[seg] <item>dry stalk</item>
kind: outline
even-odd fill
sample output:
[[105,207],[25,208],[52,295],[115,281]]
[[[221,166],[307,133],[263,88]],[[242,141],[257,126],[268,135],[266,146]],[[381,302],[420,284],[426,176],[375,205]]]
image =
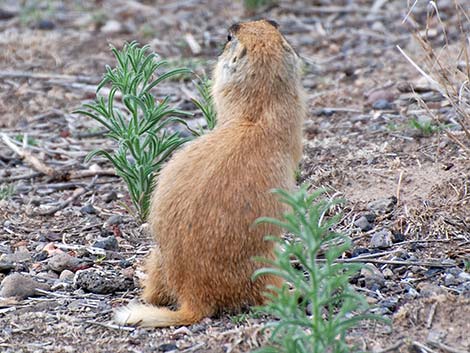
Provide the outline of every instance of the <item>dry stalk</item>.
[[[449,43],[448,32],[441,17],[437,3],[431,0],[429,8],[424,35],[417,28],[412,35],[419,44],[423,53],[422,64],[418,65],[402,48],[398,47],[399,51],[412,66],[423,76],[433,89],[441,94],[455,111],[456,119],[464,134],[463,138],[442,124],[431,108],[415,93],[416,100],[439,125],[450,139],[470,155],[470,74],[470,57],[469,50],[470,34],[465,32],[462,20],[470,21],[463,7],[459,4],[458,0],[454,0],[454,5],[458,22],[458,28],[460,32],[460,48],[457,57],[451,54]],[[445,40],[443,47],[438,50],[434,48],[428,36],[428,32],[430,28],[430,21],[435,15]],[[416,1],[409,10],[404,21],[411,17]],[[463,57],[465,68],[459,68],[459,62]]]

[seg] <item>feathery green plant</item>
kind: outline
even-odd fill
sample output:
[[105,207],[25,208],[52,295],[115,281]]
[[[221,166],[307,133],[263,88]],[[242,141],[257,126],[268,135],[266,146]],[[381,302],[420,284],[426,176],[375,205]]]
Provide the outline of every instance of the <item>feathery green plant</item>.
[[[97,155],[102,155],[112,163],[118,175],[123,178],[128,187],[132,202],[136,209],[139,217],[143,221],[147,218],[150,204],[150,195],[154,186],[154,176],[161,168],[163,163],[177,148],[190,139],[180,137],[179,132],[169,134],[165,128],[170,124],[180,123],[187,126],[186,122],[174,115],[192,115],[183,111],[169,107],[169,97],[157,102],[150,90],[162,82],[174,76],[192,72],[185,68],[177,68],[158,75],[157,70],[167,63],[154,53],[149,53],[149,45],[141,47],[135,42],[124,45],[121,51],[111,47],[117,63],[116,68],[106,67],[106,72],[103,79],[97,87],[97,97],[94,103],[84,104],[85,108],[74,112],[88,116],[97,121],[108,130],[107,136],[118,143],[117,149],[112,152],[102,149],[97,149],[87,156],[87,161]],[[106,98],[98,93],[105,85],[111,86]],[[118,93],[122,96],[123,107],[117,107],[116,102]]]
[[217,121],[217,117],[212,95],[211,93],[212,83],[207,77],[203,77],[199,82],[195,82],[196,88],[201,98],[201,101],[193,97],[192,101],[202,112],[207,125],[207,129],[212,130],[215,126]]
[[[284,215],[284,219],[260,218],[256,223],[266,222],[280,227],[295,236],[292,240],[269,236],[267,239],[276,243],[274,260],[260,259],[270,267],[263,268],[255,272],[254,276],[274,275],[282,278],[287,282],[282,288],[270,287],[271,292],[267,293],[268,303],[258,309],[279,319],[267,325],[272,329],[270,340],[272,345],[257,351],[267,353],[281,352],[286,353],[349,353],[354,350],[345,343],[346,333],[362,320],[380,318],[367,312],[368,306],[365,298],[357,293],[349,283],[350,278],[360,270],[362,265],[355,263],[340,263],[336,261],[351,245],[349,238],[330,230],[338,222],[340,215],[329,217],[328,212],[332,206],[342,201],[318,199],[326,190],[319,190],[309,195],[304,187],[292,194],[282,190],[274,190],[280,197],[280,201],[290,206],[292,211]],[[293,289],[289,291],[287,283],[292,285]]]

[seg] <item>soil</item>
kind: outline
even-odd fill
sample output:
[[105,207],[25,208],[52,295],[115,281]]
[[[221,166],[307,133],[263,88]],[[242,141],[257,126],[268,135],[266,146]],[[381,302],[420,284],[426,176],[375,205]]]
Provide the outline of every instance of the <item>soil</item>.
[[[92,99],[106,65],[114,65],[109,43],[118,48],[133,40],[146,44],[169,62],[169,67],[189,66],[199,75],[209,75],[231,23],[251,18],[240,1],[173,1],[149,0],[21,1],[5,0],[0,5],[0,132],[46,165],[60,172],[61,178],[47,176],[0,140],[0,281],[13,274],[22,274],[45,285],[24,299],[0,296],[0,352],[248,352],[265,345],[269,336],[262,327],[273,318],[246,313],[238,315],[224,314],[188,327],[156,330],[115,326],[111,320],[113,308],[124,304],[139,295],[140,264],[152,245],[151,236],[129,210],[131,204],[123,181],[112,175],[109,163],[98,157],[87,165],[83,158],[96,147],[115,147],[93,120],[70,113]],[[351,332],[348,339],[362,349],[377,352],[470,352],[470,169],[469,141],[458,124],[454,107],[426,81],[395,47],[399,46],[419,64],[426,58],[413,34],[426,28],[427,2],[418,1],[405,22],[408,11],[403,1],[288,1],[261,10],[255,15],[276,20],[287,38],[306,61],[304,84],[308,95],[309,117],[305,124],[304,155],[298,179],[312,188],[327,187],[330,195],[346,199],[338,229],[353,239],[353,249],[344,255],[345,260],[359,258],[375,267],[375,276],[359,275],[352,282],[374,307],[374,311],[393,320],[392,326],[367,322]],[[461,29],[470,34],[470,24],[458,17],[453,1],[439,1],[441,19],[449,43],[442,52],[459,56]],[[190,77],[166,82],[155,93],[157,97],[169,96],[172,105],[195,112],[194,121],[202,117],[190,101],[197,91]],[[433,115],[464,143],[460,146],[440,127],[429,132],[409,122],[428,118]],[[430,16],[428,39],[435,48],[444,48],[446,41],[439,20]],[[420,105],[409,89],[411,85],[428,106]],[[451,64],[465,65],[462,54]]]

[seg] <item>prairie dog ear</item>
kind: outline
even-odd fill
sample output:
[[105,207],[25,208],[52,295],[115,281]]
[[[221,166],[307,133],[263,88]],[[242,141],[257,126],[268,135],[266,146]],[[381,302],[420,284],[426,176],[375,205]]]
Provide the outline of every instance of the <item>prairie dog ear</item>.
[[266,19],[265,21],[270,24],[275,28],[277,29],[279,28],[279,24],[275,21],[270,19]]

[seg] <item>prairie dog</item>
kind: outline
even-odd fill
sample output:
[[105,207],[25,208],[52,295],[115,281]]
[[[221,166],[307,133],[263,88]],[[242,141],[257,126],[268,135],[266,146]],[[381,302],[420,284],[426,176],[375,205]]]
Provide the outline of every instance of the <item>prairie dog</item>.
[[[149,304],[132,304],[117,310],[115,319],[118,323],[154,327],[188,325],[224,310],[237,311],[247,306],[263,304],[267,285],[281,286],[282,279],[272,276],[266,276],[253,280],[252,275],[262,264],[252,259],[256,256],[272,258],[273,244],[264,239],[267,234],[280,235],[280,229],[266,224],[254,225],[255,220],[262,216],[281,217],[285,208],[269,190],[276,188],[293,189],[294,173],[302,154],[301,128],[306,112],[303,90],[301,86],[299,57],[278,30],[276,22],[261,20],[236,24],[230,27],[227,42],[213,72],[213,95],[219,123],[215,129],[187,145],[175,154],[162,170],[152,200],[149,221],[157,246],[148,258],[145,267],[148,276],[144,282],[143,299]],[[175,305],[177,310],[170,310],[167,305]]]

